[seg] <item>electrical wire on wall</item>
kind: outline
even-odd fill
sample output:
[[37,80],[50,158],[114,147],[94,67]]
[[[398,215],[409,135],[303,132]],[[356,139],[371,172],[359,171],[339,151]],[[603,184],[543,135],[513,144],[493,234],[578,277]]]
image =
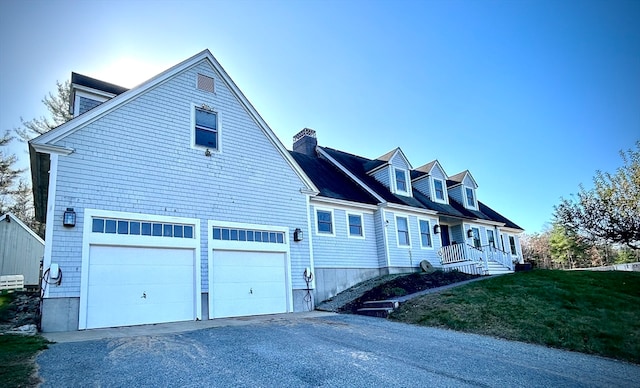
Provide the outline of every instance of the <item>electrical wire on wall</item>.
[[311,292],[311,283],[313,278],[313,274],[311,272],[309,268],[306,268],[303,274],[303,277],[305,281],[306,285],[306,294],[303,299],[307,306],[308,310],[308,311],[312,311],[313,307],[313,298]]
[[50,268],[48,268],[42,275],[41,287],[39,312],[38,325],[38,329],[41,330],[41,321],[40,317],[42,317],[42,308],[44,296],[48,285],[60,285],[62,281],[62,270],[58,268],[58,277],[55,279],[50,279]]

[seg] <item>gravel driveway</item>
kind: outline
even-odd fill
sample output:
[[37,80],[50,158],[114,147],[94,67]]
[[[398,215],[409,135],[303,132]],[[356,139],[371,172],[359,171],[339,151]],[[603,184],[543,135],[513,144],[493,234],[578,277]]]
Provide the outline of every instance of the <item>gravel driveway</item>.
[[640,366],[586,355],[451,331],[413,326],[380,319],[349,315],[329,316],[253,323],[245,326],[218,327],[178,334],[146,336],[55,344],[38,356],[39,372],[44,381],[43,387],[77,386],[118,387],[161,386],[184,387],[385,387],[482,386],[514,387],[519,386],[570,387],[575,386],[640,387]]

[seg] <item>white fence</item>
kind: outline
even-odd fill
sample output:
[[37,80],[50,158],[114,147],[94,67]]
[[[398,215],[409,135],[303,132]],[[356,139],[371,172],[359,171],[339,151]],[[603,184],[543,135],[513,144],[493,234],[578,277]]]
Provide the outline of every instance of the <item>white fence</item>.
[[24,275],[5,275],[0,277],[0,290],[5,290],[24,289]]

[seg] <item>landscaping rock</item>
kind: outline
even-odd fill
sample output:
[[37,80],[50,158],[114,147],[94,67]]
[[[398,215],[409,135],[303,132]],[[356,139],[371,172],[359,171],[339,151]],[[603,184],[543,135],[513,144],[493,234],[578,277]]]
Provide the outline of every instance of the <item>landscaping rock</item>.
[[11,330],[7,331],[6,334],[30,335],[34,335],[38,333],[37,325],[33,324],[27,324]]
[[36,327],[36,333],[37,329],[40,301],[39,292],[19,291],[14,293],[14,298],[4,313],[0,318],[0,333],[4,333],[18,330],[23,327],[28,326]]

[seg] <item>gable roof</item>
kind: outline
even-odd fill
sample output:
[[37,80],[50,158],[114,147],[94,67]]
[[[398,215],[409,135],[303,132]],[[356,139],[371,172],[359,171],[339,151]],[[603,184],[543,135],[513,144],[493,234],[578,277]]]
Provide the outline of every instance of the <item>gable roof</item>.
[[415,180],[431,175],[432,170],[437,166],[441,170],[446,178],[446,173],[437,159],[430,162],[411,171],[411,180]]
[[459,173],[449,177],[447,180],[447,186],[450,187],[462,184],[466,176],[468,176],[472,181],[476,188],[478,187],[477,183],[468,169]]
[[[32,166],[43,164],[37,160],[42,157],[37,155],[55,153],[66,155],[72,153],[73,149],[62,147],[56,143],[131,100],[157,86],[167,81],[174,76],[196,65],[202,61],[207,61],[212,68],[220,75],[221,79],[233,94],[289,165],[304,183],[309,191],[318,192],[317,188],[296,162],[272,130],[251,104],[207,48],[199,53],[185,60],[157,75],[134,88],[123,92],[85,113],[30,141],[30,152],[38,153],[31,160]],[[42,182],[38,182],[34,179],[34,186],[42,186],[43,182],[48,181],[48,175],[44,176],[47,171],[39,171],[38,173],[32,172],[32,176],[38,179],[42,179]],[[44,198],[33,198],[40,201]],[[34,197],[37,195],[34,189]]]
[[29,227],[25,224],[17,217],[14,214],[10,213],[6,213],[0,218],[0,222],[15,222],[26,231],[34,238],[40,243],[44,245],[44,240],[39,236]]
[[409,170],[413,169],[412,165],[411,164],[406,156],[400,147],[396,147],[396,148],[377,158],[375,159],[378,161],[386,162],[386,164],[391,164],[391,161],[399,154],[402,159],[403,159],[405,163],[409,168]]

